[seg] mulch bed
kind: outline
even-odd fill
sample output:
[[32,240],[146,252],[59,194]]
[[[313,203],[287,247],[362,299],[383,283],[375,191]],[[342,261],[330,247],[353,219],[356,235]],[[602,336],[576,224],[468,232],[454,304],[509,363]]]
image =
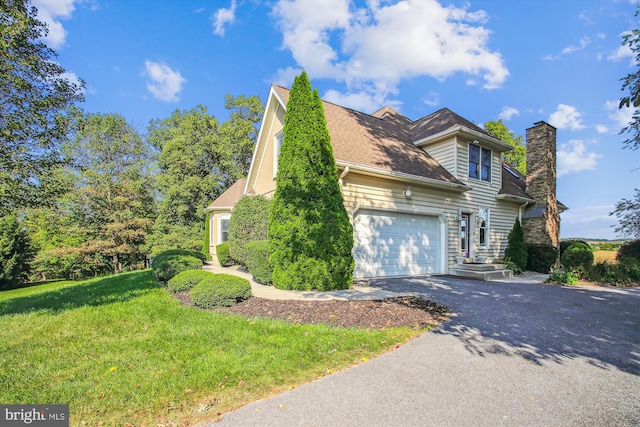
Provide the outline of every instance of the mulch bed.
[[[254,297],[221,311],[251,318],[264,318],[281,319],[294,324],[325,324],[333,327],[382,329],[396,327],[408,327],[414,329],[420,329],[436,326],[442,321],[447,319],[449,312],[447,307],[429,300],[413,296],[402,296],[377,300],[340,300],[318,301],[296,300],[276,300]],[[174,297],[186,305],[193,305],[187,292],[174,294]]]

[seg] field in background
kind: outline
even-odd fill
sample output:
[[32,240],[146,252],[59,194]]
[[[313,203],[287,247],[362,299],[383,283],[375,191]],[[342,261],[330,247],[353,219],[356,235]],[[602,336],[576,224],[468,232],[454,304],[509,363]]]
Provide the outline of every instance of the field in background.
[[594,263],[616,263],[616,257],[618,252],[616,251],[611,251],[598,250],[594,251]]

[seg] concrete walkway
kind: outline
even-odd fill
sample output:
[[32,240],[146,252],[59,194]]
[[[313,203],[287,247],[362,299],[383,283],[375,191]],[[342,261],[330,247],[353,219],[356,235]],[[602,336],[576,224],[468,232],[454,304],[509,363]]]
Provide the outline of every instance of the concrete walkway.
[[380,299],[405,295],[406,293],[399,291],[390,291],[364,286],[352,286],[349,290],[327,291],[322,292],[316,291],[306,291],[284,290],[277,289],[273,286],[266,286],[255,281],[250,273],[243,271],[237,266],[225,267],[221,267],[216,260],[207,262],[203,268],[208,271],[218,274],[222,273],[235,275],[249,280],[251,285],[253,296],[261,298],[281,300],[355,300]]
[[392,292],[405,292],[446,304],[452,311],[452,317],[437,329],[367,362],[224,414],[221,422],[204,424],[211,427],[231,426],[497,426],[640,426],[640,289],[569,287],[524,283],[501,283],[443,277],[412,277],[363,281],[371,287]]

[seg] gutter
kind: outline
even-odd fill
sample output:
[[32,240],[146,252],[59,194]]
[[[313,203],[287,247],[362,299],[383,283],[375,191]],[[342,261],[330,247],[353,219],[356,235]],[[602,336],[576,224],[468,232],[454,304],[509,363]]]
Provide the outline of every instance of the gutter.
[[399,172],[392,171],[341,161],[336,161],[337,166],[344,167],[350,171],[356,171],[366,175],[376,176],[406,182],[407,181],[430,186],[462,192],[466,192],[472,189],[469,186],[459,183],[448,182],[430,178]]

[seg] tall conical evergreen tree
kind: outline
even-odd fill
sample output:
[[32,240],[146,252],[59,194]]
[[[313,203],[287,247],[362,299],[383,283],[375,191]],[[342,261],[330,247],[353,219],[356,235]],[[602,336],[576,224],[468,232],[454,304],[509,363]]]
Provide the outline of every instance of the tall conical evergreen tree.
[[508,243],[505,252],[505,258],[511,261],[520,267],[521,270],[525,270],[527,265],[528,257],[528,252],[524,237],[524,233],[518,218],[517,217],[514,226],[508,235]]
[[283,144],[278,162],[279,168],[276,180],[276,188],[269,223],[268,237],[273,268],[273,284],[280,289],[321,290],[346,289],[351,285],[354,262],[352,253],[353,243],[353,232],[339,187],[337,170],[323,109],[317,90],[312,91],[309,79],[304,71],[294,81],[286,108]]

